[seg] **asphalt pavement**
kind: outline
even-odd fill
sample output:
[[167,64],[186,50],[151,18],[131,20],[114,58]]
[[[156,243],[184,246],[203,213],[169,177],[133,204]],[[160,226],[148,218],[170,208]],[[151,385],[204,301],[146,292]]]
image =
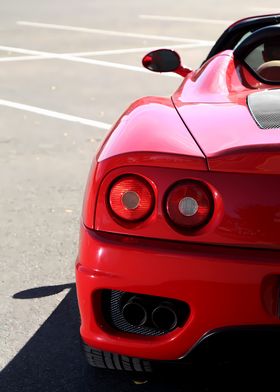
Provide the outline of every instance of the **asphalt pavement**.
[[92,158],[98,146],[112,125],[131,102],[142,96],[151,95],[169,96],[180,85],[181,79],[172,75],[160,75],[145,71],[141,66],[141,58],[152,48],[168,47],[177,49],[185,66],[198,67],[217,38],[232,21],[248,16],[280,11],[278,0],[235,2],[212,0],[202,2],[159,0],[148,1],[110,0],[60,0],[55,2],[32,0],[21,2],[15,0],[1,1],[0,23],[0,200],[0,260],[1,264],[0,287],[0,391],[13,392],[77,391],[90,390],[98,392],[111,390],[124,391],[181,391],[208,390],[219,377],[207,376],[193,370],[175,377],[159,375],[145,383],[135,384],[131,377],[110,372],[88,371],[80,351],[79,334],[79,317],[74,284],[74,263],[77,252],[80,216],[84,189]]

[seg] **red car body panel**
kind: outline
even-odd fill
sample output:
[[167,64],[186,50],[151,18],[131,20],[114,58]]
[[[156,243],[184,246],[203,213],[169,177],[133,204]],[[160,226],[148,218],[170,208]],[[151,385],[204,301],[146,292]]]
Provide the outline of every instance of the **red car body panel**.
[[[79,304],[82,317],[81,334],[85,342],[92,347],[125,355],[154,359],[169,360],[181,358],[209,331],[228,326],[253,325],[279,325],[277,314],[277,299],[280,273],[279,252],[236,249],[229,249],[221,247],[210,247],[199,245],[180,245],[153,240],[147,240],[121,236],[109,236],[89,230],[82,226],[80,249],[76,267],[77,281],[77,290],[79,294]],[[185,301],[190,305],[191,313],[186,325],[162,336],[150,337],[116,331],[109,326],[104,319],[102,310],[99,306],[99,292],[106,288],[117,290],[132,291],[143,294],[167,296]]]
[[[279,313],[280,265],[280,129],[261,129],[250,114],[247,104],[248,95],[262,90],[280,87],[265,84],[258,80],[236,59],[230,49],[211,58],[198,70],[188,74],[171,99],[154,97],[142,98],[129,107],[112,129],[93,162],[85,194],[80,235],[80,246],[76,266],[77,288],[81,319],[81,337],[91,347],[134,357],[167,360],[179,359],[191,350],[205,334],[217,329],[237,326],[280,325]],[[102,305],[101,296],[102,290],[114,290],[183,301],[190,306],[190,315],[183,325],[161,336],[147,336],[118,330],[107,322]],[[204,226],[192,231],[184,231],[170,223],[166,210],[166,194],[174,184],[187,179],[202,182],[211,192],[213,199],[212,217]],[[128,174],[139,176],[149,184],[155,199],[154,207],[147,219],[137,222],[126,222],[116,218],[109,205],[108,195],[115,180]]]
[[192,137],[186,129],[183,123],[178,121],[178,116],[170,98],[146,97],[134,103],[123,115],[113,128],[103,147],[98,155],[98,163],[114,156],[131,153],[133,160],[133,153],[146,152],[173,154],[187,156],[189,160],[189,165],[194,169],[205,169],[204,155],[203,154]]

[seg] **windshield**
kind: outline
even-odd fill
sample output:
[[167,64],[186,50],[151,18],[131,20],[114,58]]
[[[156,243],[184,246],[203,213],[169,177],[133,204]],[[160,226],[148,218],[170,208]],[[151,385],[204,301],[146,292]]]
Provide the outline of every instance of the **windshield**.
[[263,27],[280,23],[280,14],[273,14],[264,16],[247,18],[240,21],[234,24],[227,28],[217,41],[209,53],[207,57],[204,62],[220,52],[229,49],[234,49],[238,46],[255,31]]

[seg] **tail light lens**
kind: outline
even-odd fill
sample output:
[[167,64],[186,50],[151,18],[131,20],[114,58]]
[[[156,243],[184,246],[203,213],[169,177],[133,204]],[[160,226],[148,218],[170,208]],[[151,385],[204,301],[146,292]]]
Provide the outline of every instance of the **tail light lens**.
[[113,183],[109,193],[109,202],[112,212],[119,218],[126,221],[130,221],[130,222],[143,220],[149,216],[154,206],[154,194],[152,188],[148,182],[141,177],[132,175],[122,177]]
[[208,222],[212,215],[213,211],[213,198],[209,189],[203,184],[197,181],[188,180],[182,183],[176,184],[168,193],[166,201],[166,211],[172,223],[173,224],[183,229],[190,230],[195,229],[204,225]]

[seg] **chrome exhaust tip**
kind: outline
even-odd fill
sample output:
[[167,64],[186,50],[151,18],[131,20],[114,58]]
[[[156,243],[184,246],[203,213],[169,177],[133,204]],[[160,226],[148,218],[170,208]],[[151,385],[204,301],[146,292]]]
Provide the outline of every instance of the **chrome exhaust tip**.
[[138,327],[142,326],[146,323],[147,319],[147,311],[140,298],[136,296],[132,296],[128,301],[123,307],[122,310],[122,315],[125,320],[130,324],[136,327]]
[[176,328],[178,324],[178,318],[177,313],[172,304],[173,303],[167,302],[163,302],[153,310],[152,315],[152,321],[155,328],[166,331],[170,331]]

